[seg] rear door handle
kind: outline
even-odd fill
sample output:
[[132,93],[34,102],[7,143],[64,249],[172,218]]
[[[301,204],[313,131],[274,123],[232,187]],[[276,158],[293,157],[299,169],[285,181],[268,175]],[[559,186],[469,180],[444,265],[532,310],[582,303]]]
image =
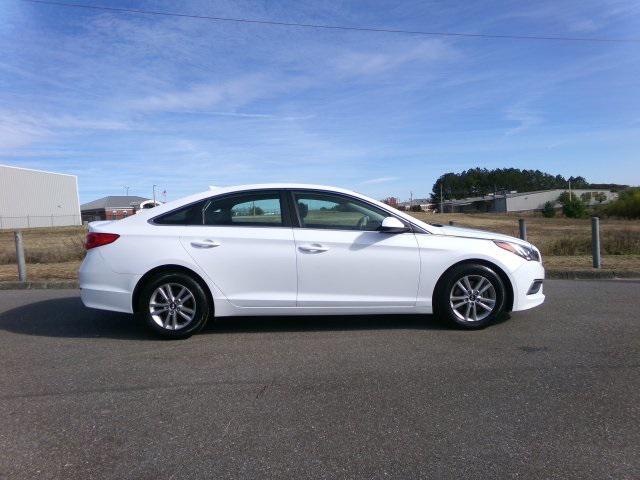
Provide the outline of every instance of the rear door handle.
[[190,243],[192,247],[197,248],[203,249],[212,248],[216,247],[220,245],[220,242],[215,241],[206,239],[208,240],[203,240],[193,241]]
[[316,243],[312,244],[307,244],[301,245],[298,247],[300,251],[311,253],[320,253],[325,252],[329,250],[329,247],[324,246],[324,245]]

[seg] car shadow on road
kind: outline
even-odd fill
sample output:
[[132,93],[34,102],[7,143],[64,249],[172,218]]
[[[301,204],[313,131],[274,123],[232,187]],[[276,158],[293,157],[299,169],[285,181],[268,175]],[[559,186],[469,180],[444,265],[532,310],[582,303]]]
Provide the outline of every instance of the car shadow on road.
[[[78,297],[65,297],[31,303],[0,313],[0,330],[27,335],[72,338],[110,338],[134,340],[157,340],[142,323],[131,315],[85,308]],[[344,315],[342,316],[276,316],[254,317],[234,317],[218,318],[208,324],[200,334],[213,334],[280,332],[375,330],[394,329],[430,330],[450,329],[447,325],[430,315]]]

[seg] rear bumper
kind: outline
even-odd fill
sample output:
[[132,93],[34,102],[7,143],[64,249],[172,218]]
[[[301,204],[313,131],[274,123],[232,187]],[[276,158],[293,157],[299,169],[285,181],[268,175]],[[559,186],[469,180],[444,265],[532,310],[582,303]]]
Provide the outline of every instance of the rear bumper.
[[100,252],[96,249],[88,252],[79,269],[79,283],[81,291],[81,300],[86,307],[129,313],[133,313],[132,304],[133,291],[140,277],[139,275],[125,274],[119,274],[112,271],[104,261]]
[[540,262],[528,261],[513,272],[514,285],[513,283],[514,293],[513,311],[517,311],[529,309],[537,306],[543,303],[545,299],[543,291],[543,285],[534,293],[529,293],[532,286],[536,280],[543,280],[545,276],[544,268]]

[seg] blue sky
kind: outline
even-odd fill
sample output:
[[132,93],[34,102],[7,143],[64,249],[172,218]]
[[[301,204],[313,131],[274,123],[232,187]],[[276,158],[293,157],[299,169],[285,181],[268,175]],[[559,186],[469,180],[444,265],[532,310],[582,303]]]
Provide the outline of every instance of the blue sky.
[[[584,43],[453,38],[263,26],[64,8],[12,0],[0,1],[0,163],[78,174],[82,203],[108,194],[121,194],[126,184],[130,193],[149,197],[154,183],[172,199],[216,185],[277,181],[315,182],[343,186],[380,198],[390,195],[425,197],[440,174],[475,167],[537,168],[555,174],[585,176],[589,181],[640,184],[640,43]],[[204,0],[142,2],[75,0],[80,3],[206,15],[306,23],[482,33],[555,35],[623,38],[640,37],[640,2],[630,1],[449,2],[229,1]]]

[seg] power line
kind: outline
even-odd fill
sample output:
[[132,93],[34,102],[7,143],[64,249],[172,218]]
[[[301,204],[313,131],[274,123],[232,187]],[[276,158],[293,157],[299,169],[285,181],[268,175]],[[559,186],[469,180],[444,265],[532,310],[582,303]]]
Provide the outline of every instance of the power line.
[[353,27],[332,25],[300,23],[260,20],[187,14],[146,10],[69,3],[46,0],[21,0],[27,2],[61,7],[78,8],[124,13],[163,16],[176,17],[214,21],[277,26],[335,30],[416,35],[496,39],[557,41],[582,42],[629,43],[640,42],[640,38],[567,37],[561,36],[519,35],[483,34],[431,31],[417,31],[368,27]]

